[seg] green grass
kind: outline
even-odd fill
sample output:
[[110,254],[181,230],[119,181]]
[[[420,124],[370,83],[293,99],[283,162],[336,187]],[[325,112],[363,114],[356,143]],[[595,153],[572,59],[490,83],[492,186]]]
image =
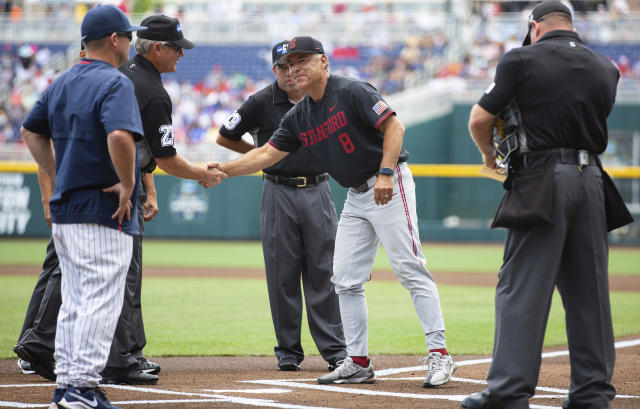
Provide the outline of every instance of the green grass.
[[[275,341],[268,305],[265,281],[259,279],[165,278],[147,277],[143,284],[143,298],[145,326],[148,342],[145,352],[148,356],[169,355],[272,355]],[[398,282],[379,282],[367,283],[367,296],[369,311],[369,342],[371,354],[423,354],[425,350],[424,338],[408,293]],[[493,334],[494,289],[483,287],[442,286],[438,287],[446,324],[449,349],[456,354],[489,354],[492,348]],[[0,358],[15,357],[11,350],[16,341],[36,277],[12,276],[0,276]],[[640,293],[612,293],[612,307],[616,337],[640,333]],[[562,305],[556,293],[553,302],[545,341],[545,345],[557,345],[566,343]],[[307,354],[318,354],[303,318],[302,342]]]
[[[263,268],[262,248],[259,242],[195,241],[144,240],[143,263],[148,266],[223,267]],[[496,273],[501,265],[503,244],[476,245],[472,244],[440,244],[424,243],[423,248],[429,270],[436,272],[473,272]],[[46,240],[40,239],[22,239],[18,240],[0,239],[0,265],[40,265],[45,254]],[[610,275],[640,275],[640,248],[612,247],[610,251]],[[380,248],[374,266],[375,270],[391,270],[384,249]]]

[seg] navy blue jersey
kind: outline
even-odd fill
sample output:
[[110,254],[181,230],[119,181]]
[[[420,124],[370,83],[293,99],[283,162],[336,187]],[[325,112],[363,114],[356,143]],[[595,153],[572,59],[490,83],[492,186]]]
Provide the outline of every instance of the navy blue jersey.
[[[286,114],[268,143],[277,149],[288,152],[295,152],[301,147],[309,151],[318,162],[326,168],[329,174],[344,187],[353,187],[361,184],[376,173],[379,169],[383,151],[383,134],[378,129],[384,120],[395,113],[372,85],[356,79],[334,75],[330,75],[323,98],[318,102],[314,102],[308,95]],[[403,147],[397,162],[407,161],[409,154]]]
[[[254,146],[259,147],[266,144],[278,126],[281,119],[294,105],[289,99],[286,93],[275,82],[252,95],[248,99],[225,123],[219,130],[221,135],[231,140],[239,141],[246,132],[250,133],[254,140]],[[262,170],[268,174],[292,177],[301,176],[313,176],[326,172],[316,161],[313,161],[309,153],[304,150],[300,150],[295,154],[289,155],[274,165]]]
[[[50,203],[53,223],[95,223],[118,229],[117,220],[112,220],[111,215],[118,209],[118,196],[113,193],[103,193],[102,189],[118,183],[119,179],[108,152],[107,134],[115,130],[125,130],[133,133],[136,140],[141,140],[143,131],[133,86],[129,79],[108,63],[98,60],[83,59],[80,63],[65,72],[51,84],[36,103],[23,124],[24,128],[35,133],[48,136],[53,139],[56,157],[56,174],[55,187]],[[136,205],[131,208],[131,217],[129,221],[123,220],[122,230],[129,234],[140,234]],[[136,162],[136,185],[131,199],[131,203],[137,203],[139,183],[139,167]]]

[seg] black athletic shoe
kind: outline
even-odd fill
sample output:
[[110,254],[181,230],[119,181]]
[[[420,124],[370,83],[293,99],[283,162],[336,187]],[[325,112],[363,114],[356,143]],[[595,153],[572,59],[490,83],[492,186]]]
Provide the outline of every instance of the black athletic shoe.
[[119,369],[107,368],[100,373],[102,377],[101,384],[117,384],[140,385],[155,385],[158,381],[158,376],[156,375],[146,373],[138,368],[128,369]]
[[148,374],[156,375],[160,373],[161,369],[160,365],[154,362],[150,361],[146,358],[142,357],[139,361],[139,369]]
[[336,369],[343,363],[344,359],[345,358],[341,358],[339,359],[333,360],[328,363],[328,370],[329,372],[333,372]]
[[281,371],[290,371],[294,372],[300,370],[300,366],[296,363],[279,363],[278,366],[278,370]]
[[35,374],[35,371],[33,370],[30,362],[26,361],[21,358],[19,358],[17,362],[17,365],[21,372],[26,375],[31,374]]
[[20,358],[25,361],[28,361],[31,365],[31,369],[41,376],[51,381],[56,381],[56,376],[54,372],[54,362],[51,356],[47,357],[41,356],[28,349],[21,344],[17,344],[13,349],[14,353]]

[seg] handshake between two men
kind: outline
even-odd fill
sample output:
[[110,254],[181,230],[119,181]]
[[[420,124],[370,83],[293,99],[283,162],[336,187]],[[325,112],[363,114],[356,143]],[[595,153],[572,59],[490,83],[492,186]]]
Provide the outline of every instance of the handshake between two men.
[[223,179],[228,178],[227,174],[218,169],[217,166],[210,166],[213,165],[219,165],[216,163],[214,164],[208,163],[205,166],[204,178],[200,179],[199,182],[200,185],[206,188],[210,188],[215,186],[221,183]]
[[277,163],[289,154],[287,152],[278,150],[268,144],[266,144],[258,148],[252,149],[240,157],[225,163],[211,162],[207,163],[206,168],[207,177],[206,180],[200,180],[201,185],[208,188],[219,184],[225,178],[235,176],[247,175],[271,166]]

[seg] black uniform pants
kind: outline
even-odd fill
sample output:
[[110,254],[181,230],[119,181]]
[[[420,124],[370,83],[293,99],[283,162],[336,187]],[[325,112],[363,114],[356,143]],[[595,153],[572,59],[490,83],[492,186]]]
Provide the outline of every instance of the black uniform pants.
[[608,249],[602,176],[598,166],[585,166],[581,172],[576,165],[556,164],[553,177],[553,226],[528,229],[509,229],[507,233],[503,265],[500,270],[495,299],[495,333],[493,359],[488,376],[488,396],[496,408],[529,408],[528,398],[534,394],[539,374],[543,341],[553,292],[556,284],[564,304],[571,369],[570,401],[572,406],[583,408],[607,408],[616,391],[611,384],[615,355],[608,286]]
[[138,215],[141,235],[133,236],[133,248],[132,259],[127,274],[125,286],[123,307],[117,324],[106,367],[107,369],[116,368],[131,368],[137,366],[139,359],[143,358],[142,350],[146,343],[141,306],[142,262],[142,244],[144,224],[144,205],[147,195],[143,184],[141,184],[138,206]]
[[58,312],[61,304],[61,291],[60,286],[61,272],[57,255],[54,245],[53,239],[50,239],[40,275],[36,283],[27,311],[18,343],[24,346],[44,360],[51,359],[55,345],[55,336]]
[[301,278],[304,290],[304,296],[310,332],[322,357],[329,362],[344,358],[346,351],[337,295],[331,282],[335,238],[337,227],[337,216],[328,182],[322,182],[315,186],[296,188],[264,181],[261,209],[261,233],[268,291],[272,317],[277,343],[274,352],[280,363],[298,363],[305,359],[300,337],[302,313],[302,301]]
[[[61,297],[60,282],[61,274],[58,257],[51,239],[48,245],[42,271],[35,286],[27,311],[21,334],[18,342],[43,359],[51,359],[55,348],[55,338],[58,313],[61,305]],[[133,251],[132,260],[127,275],[123,306],[116,329],[107,364],[107,368],[129,368],[138,364],[138,359],[142,357],[142,348],[147,344],[142,320],[141,301],[141,272],[142,250],[142,235],[133,237]],[[142,186],[138,202],[139,219],[142,233],[146,192]]]

